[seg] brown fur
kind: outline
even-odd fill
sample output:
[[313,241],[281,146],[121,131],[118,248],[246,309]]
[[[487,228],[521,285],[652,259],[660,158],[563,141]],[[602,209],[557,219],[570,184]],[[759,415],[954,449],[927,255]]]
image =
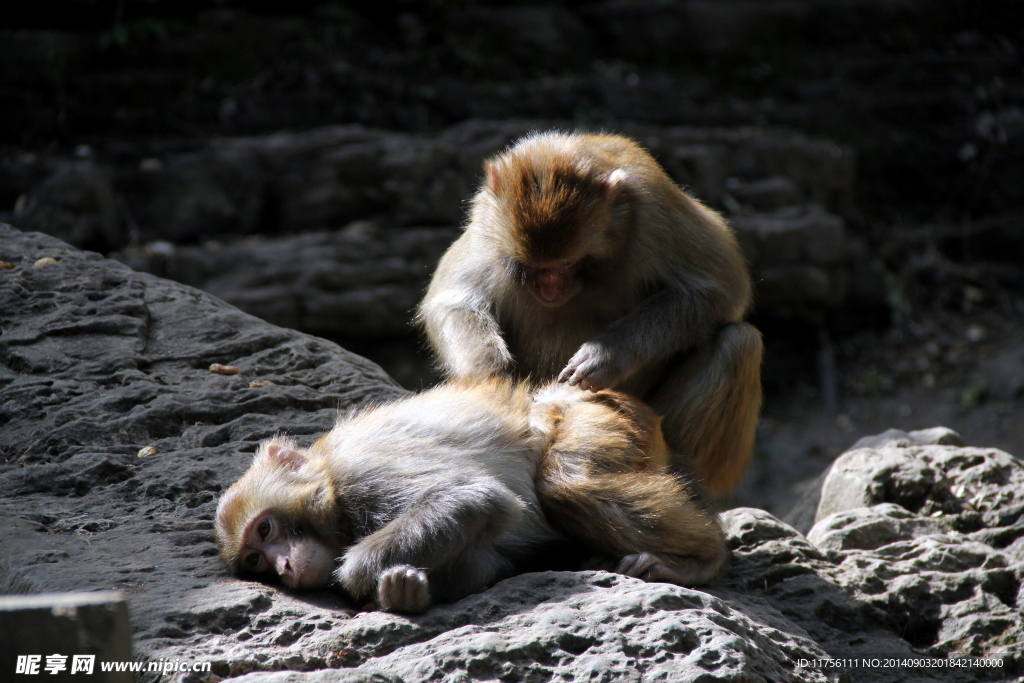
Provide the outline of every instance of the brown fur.
[[[690,454],[693,468],[706,476],[710,491],[726,491],[741,478],[753,449],[761,399],[760,368],[762,353],[760,334],[753,326],[741,322],[724,327],[713,346],[692,355],[676,366],[660,387],[649,395],[650,402],[663,412],[665,426],[674,436],[677,447]],[[734,454],[722,459],[722,454]]]
[[687,585],[702,585],[718,574],[728,557],[717,517],[708,507],[696,485],[668,472],[668,455],[657,418],[647,406],[619,392],[601,391],[566,401],[543,404],[543,418],[550,426],[546,451],[537,475],[537,495],[542,508],[555,528],[570,537],[583,541],[598,557],[619,558],[649,553],[676,574],[675,581]]
[[[487,163],[487,182],[473,198],[466,230],[441,259],[418,316],[449,377],[478,377],[502,374],[541,381],[555,378],[590,389],[615,388],[646,400],[664,420],[662,427],[672,455],[674,472],[696,469],[716,494],[727,491],[739,481],[750,457],[761,399],[760,377],[761,343],[757,329],[742,321],[752,302],[751,278],[733,232],[720,216],[678,188],[654,159],[636,143],[622,136],[548,133],[529,136]],[[564,268],[566,300],[545,307],[533,294],[530,274],[553,265]]]
[[579,243],[581,231],[587,222],[601,219],[600,212],[596,210],[601,200],[604,186],[603,177],[592,168],[579,168],[573,159],[559,155],[545,156],[542,164],[532,158],[513,157],[505,160],[503,169],[497,170],[488,175],[505,179],[493,189],[507,207],[509,214],[508,252],[518,261],[525,263],[542,263],[561,258]]
[[[700,505],[699,490],[666,470],[670,457],[655,414],[638,400],[616,391],[590,392],[554,382],[533,392],[527,383],[495,378],[479,381],[459,381],[341,418],[335,427],[304,450],[288,438],[276,437],[262,443],[250,468],[220,499],[215,527],[220,555],[233,572],[273,577],[280,566],[266,558],[280,547],[272,533],[262,540],[257,528],[270,517],[291,544],[292,586],[321,588],[333,580],[358,600],[373,599],[386,610],[419,612],[433,600],[455,600],[516,571],[540,549],[572,538],[585,544],[608,568],[642,578],[695,585],[709,581],[721,568],[726,551],[716,516]],[[303,577],[310,556],[318,569]],[[249,569],[246,558],[262,558]]]

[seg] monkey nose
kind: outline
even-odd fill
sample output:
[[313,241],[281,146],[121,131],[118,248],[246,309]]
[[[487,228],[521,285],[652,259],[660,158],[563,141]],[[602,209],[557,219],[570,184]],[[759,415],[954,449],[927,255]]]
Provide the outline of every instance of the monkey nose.
[[289,559],[287,556],[277,558],[276,567],[277,572],[283,581],[289,585],[293,585],[297,578],[293,568]]
[[537,281],[543,284],[560,284],[567,276],[566,269],[562,268],[542,268],[537,270],[536,275]]

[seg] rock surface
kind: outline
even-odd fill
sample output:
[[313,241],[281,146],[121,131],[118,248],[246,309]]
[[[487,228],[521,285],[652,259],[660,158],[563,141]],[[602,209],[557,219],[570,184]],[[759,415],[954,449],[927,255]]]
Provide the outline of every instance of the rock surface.
[[[132,271],[44,236],[0,226],[0,259],[14,267],[0,269],[0,525],[0,584],[31,591],[121,589],[129,598],[139,658],[211,661],[212,674],[179,674],[179,680],[312,681],[547,680],[708,681],[985,681],[1021,676],[1020,588],[1024,563],[1024,466],[1000,451],[885,437],[841,457],[833,470],[862,483],[861,508],[839,508],[817,522],[807,536],[760,510],[736,509],[722,515],[734,557],[729,574],[711,590],[693,590],[597,572],[541,572],[515,577],[452,605],[437,606],[418,618],[355,610],[336,593],[290,593],[226,576],[216,556],[211,529],[216,497],[244,468],[258,440],[281,430],[305,440],[330,425],[336,410],[401,393],[378,368],[332,344],[269,325],[196,290]],[[944,656],[948,654],[1002,656],[1002,668],[870,668],[816,670],[799,661],[828,657]],[[209,372],[212,363],[237,366],[237,376]],[[935,431],[929,439],[949,443],[948,433]],[[156,454],[137,455],[151,445]]]
[[113,255],[136,269],[161,275],[199,288],[273,324],[333,338],[369,339],[407,334],[412,330],[411,320],[437,262],[459,232],[453,228],[415,228],[381,229],[369,222],[354,222],[341,231],[312,233],[291,237],[262,239],[252,238],[229,244],[209,244],[205,246],[175,246],[165,241],[126,250]]
[[[383,132],[356,126],[338,126],[297,133],[214,140],[198,151],[168,153],[139,168],[108,169],[82,160],[62,162],[26,196],[17,214],[18,222],[82,244],[91,243],[84,231],[94,229],[93,242],[118,245],[110,219],[111,178],[115,176],[136,223],[133,237],[144,242],[113,254],[134,268],[194,285],[271,322],[338,339],[383,337],[407,332],[411,314],[440,255],[458,233],[455,227],[463,218],[464,202],[476,189],[484,159],[531,130],[576,128],[568,121],[474,121],[434,134]],[[699,197],[728,212],[759,284],[758,303],[761,313],[806,316],[839,306],[847,295],[852,249],[841,214],[851,207],[855,160],[848,148],[787,132],[756,129],[727,130],[630,124],[620,128],[650,148],[674,178]],[[264,235],[258,242],[236,240],[240,235]],[[443,228],[396,228],[409,225],[450,226]],[[341,234],[316,232],[347,227]],[[377,229],[368,217],[390,229]],[[273,237],[307,231],[313,234]],[[205,246],[185,246],[203,240]]]

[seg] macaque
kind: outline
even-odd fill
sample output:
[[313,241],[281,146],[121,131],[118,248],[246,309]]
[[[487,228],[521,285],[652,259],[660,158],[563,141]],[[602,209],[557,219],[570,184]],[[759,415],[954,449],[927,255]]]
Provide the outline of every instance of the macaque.
[[260,444],[250,469],[223,494],[217,509],[216,536],[222,560],[238,575],[276,579],[293,588],[319,588],[337,584],[357,601],[373,600],[383,610],[417,613],[433,602],[456,600],[521,570],[542,548],[575,543],[586,552],[588,564],[647,580],[696,585],[708,582],[722,569],[727,553],[717,516],[703,503],[699,487],[666,470],[669,454],[654,413],[640,402],[616,391],[589,392],[565,385],[551,385],[531,394],[526,383],[495,379],[471,383],[456,382],[341,418],[335,427],[304,449],[287,437],[274,437]]
[[681,190],[648,153],[630,139],[616,135],[546,133],[530,135],[485,163],[485,181],[472,200],[466,229],[442,258],[417,314],[446,374],[457,379],[504,375],[541,381],[552,379],[588,390],[619,389],[647,401],[663,419],[664,433],[673,454],[672,469],[678,472],[696,471],[715,495],[729,491],[740,479],[751,454],[761,398],[760,369],[762,346],[759,331],[742,320],[753,302],[749,270],[733,233],[721,216]]

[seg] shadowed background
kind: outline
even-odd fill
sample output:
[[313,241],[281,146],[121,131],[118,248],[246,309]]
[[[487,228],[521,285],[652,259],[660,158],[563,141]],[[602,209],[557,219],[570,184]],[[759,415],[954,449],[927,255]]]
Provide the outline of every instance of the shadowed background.
[[534,3],[433,2],[321,3],[171,2],[163,0],[82,0],[34,3],[0,30],[0,220],[112,256],[136,268],[197,286],[271,322],[326,337],[379,363],[409,389],[437,381],[410,314],[440,254],[456,235],[466,199],[479,181],[481,160],[531,129],[580,127],[621,132],[641,140],[680,184],[728,216],[754,269],[758,291],[754,322],[766,333],[765,407],[754,465],[738,500],[784,514],[798,489],[856,437],[892,426],[910,429],[946,423],[976,442],[1024,452],[1024,433],[1017,419],[1024,382],[1021,320],[1024,315],[1024,82],[1021,59],[1024,6],[1021,2],[818,0]]

